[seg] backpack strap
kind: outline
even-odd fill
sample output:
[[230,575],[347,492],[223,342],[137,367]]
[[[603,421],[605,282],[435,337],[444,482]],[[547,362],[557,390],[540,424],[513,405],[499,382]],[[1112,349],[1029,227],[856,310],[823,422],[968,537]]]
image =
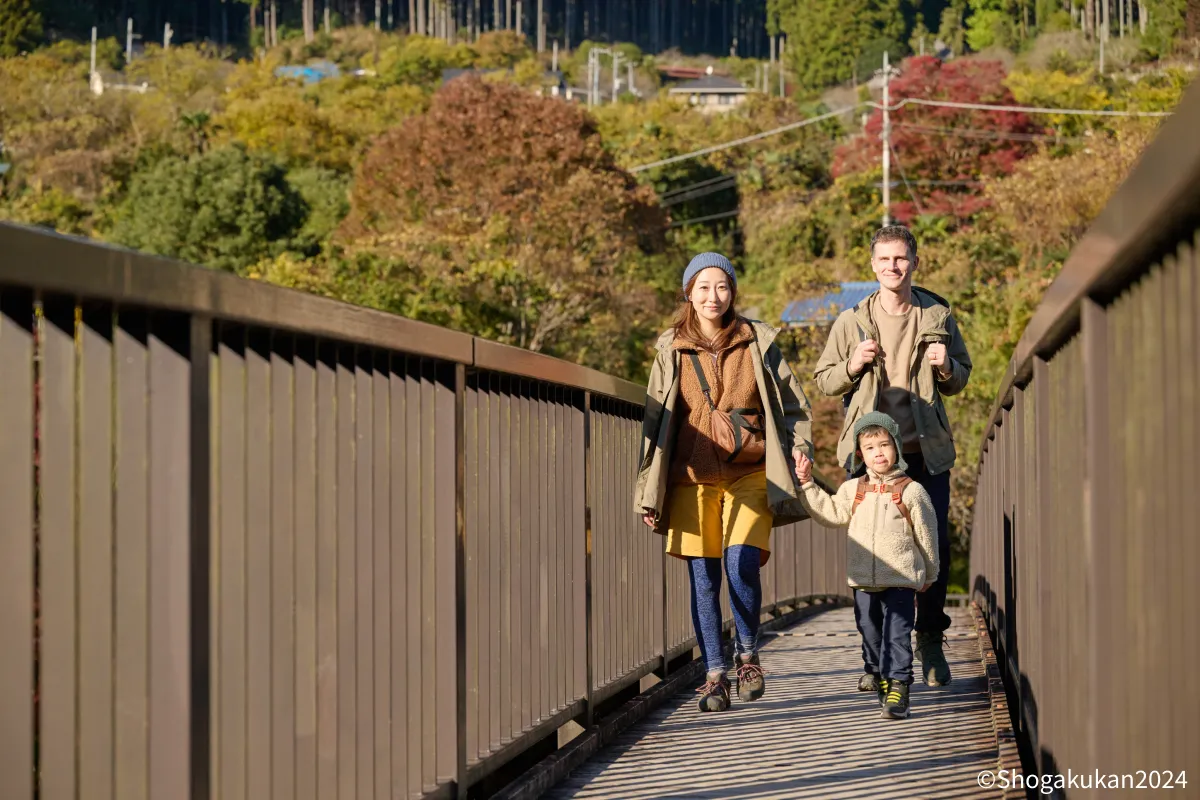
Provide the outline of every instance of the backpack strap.
[[876,488],[871,485],[868,477],[864,475],[858,481],[854,500],[851,511],[851,517],[855,513],[867,494],[875,492],[891,495],[891,499],[910,526],[913,526],[911,512],[903,500],[903,493],[906,488],[914,480],[906,476],[899,478],[892,484],[879,484]]
[[859,479],[851,511],[851,517],[856,511],[865,498],[866,493],[871,491],[868,477],[865,475]]
[[903,493],[907,486],[914,480],[906,476],[896,480],[891,486],[892,500],[908,523],[910,527],[913,527],[911,512],[903,500]]

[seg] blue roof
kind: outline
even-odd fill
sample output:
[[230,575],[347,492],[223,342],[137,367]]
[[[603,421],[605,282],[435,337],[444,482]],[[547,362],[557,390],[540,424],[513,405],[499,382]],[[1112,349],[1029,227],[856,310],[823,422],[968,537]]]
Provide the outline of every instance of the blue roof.
[[298,79],[307,84],[317,83],[326,78],[334,78],[339,77],[340,71],[337,65],[327,61],[320,61],[305,65],[289,65],[278,67],[274,73],[277,77]]
[[785,325],[802,326],[817,326],[832,323],[842,311],[851,308],[877,290],[880,286],[875,282],[848,282],[839,284],[839,288],[816,298],[794,301],[787,306],[782,315],[782,320]]

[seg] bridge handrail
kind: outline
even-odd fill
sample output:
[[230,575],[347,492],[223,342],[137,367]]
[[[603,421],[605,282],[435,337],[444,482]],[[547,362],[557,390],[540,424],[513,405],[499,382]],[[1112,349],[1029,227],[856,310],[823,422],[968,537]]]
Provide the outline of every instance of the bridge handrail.
[[1200,704],[1200,691],[1192,687],[1185,698],[1171,687],[1179,663],[1200,652],[1200,629],[1190,623],[1191,607],[1183,594],[1200,559],[1187,481],[1200,438],[1200,84],[1195,83],[1063,266],[1017,345],[982,436],[971,537],[971,590],[987,622],[1017,737],[1016,748],[1001,745],[1001,767],[1045,776],[1098,773],[1137,783],[1137,770],[1170,770],[1176,776],[1200,769],[1200,723],[1182,710]]

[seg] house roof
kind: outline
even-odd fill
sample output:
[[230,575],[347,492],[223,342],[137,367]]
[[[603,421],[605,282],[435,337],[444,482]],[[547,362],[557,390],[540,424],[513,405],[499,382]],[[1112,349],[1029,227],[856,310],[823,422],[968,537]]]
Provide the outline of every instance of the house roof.
[[669,89],[670,93],[688,94],[697,93],[746,93],[750,90],[738,80],[729,77],[716,75],[706,75],[695,80],[685,82]]
[[794,301],[787,306],[782,315],[784,325],[801,327],[826,325],[833,322],[842,311],[851,308],[877,290],[880,286],[875,282],[847,282],[840,284],[838,288],[828,292],[816,298]]

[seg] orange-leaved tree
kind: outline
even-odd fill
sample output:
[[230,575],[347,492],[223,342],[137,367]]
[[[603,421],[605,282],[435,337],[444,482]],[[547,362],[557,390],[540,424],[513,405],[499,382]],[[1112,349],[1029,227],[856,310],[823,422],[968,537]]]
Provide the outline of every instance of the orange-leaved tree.
[[660,322],[660,297],[648,287],[646,273],[665,246],[665,217],[651,192],[614,164],[588,114],[571,104],[539,96],[505,82],[463,76],[437,92],[428,113],[407,120],[377,140],[358,169],[351,191],[351,211],[338,233],[338,243],[351,252],[366,252],[403,264],[416,292],[425,292],[431,307],[420,308],[421,316],[520,346],[624,372],[638,360],[627,335],[633,327]]

